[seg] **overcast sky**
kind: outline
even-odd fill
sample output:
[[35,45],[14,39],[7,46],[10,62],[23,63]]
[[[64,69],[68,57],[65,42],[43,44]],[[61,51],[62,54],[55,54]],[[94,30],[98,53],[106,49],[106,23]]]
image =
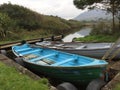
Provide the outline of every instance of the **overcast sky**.
[[0,4],[11,2],[13,4],[21,5],[28,8],[38,12],[39,13],[47,15],[51,15],[58,16],[65,19],[71,19],[79,15],[82,11],[76,8],[73,4],[73,0],[0,0]]

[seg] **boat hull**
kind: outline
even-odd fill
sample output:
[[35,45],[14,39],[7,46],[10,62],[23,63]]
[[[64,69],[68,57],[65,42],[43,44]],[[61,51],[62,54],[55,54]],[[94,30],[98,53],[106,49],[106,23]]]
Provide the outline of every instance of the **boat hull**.
[[[46,43],[46,47],[44,43],[44,45],[45,47],[52,48],[56,50],[58,50],[70,53],[81,55],[95,58],[99,58],[99,59],[103,57],[105,54],[110,48],[114,43],[84,43],[74,42],[64,43],[60,43],[60,42],[56,44],[57,43],[53,44],[54,43],[50,44],[50,41],[48,46]],[[119,54],[115,56],[114,59],[120,59],[120,53],[117,53]],[[113,51],[113,52],[117,50],[117,48],[118,50],[120,46],[119,46],[114,50]],[[113,54],[112,52],[109,56],[113,55]],[[36,44],[39,45],[39,44],[40,43]]]
[[[77,49],[79,50],[71,49],[55,49],[58,50],[70,53],[81,55],[90,57],[95,58],[100,58],[98,59],[102,58],[109,49],[110,48],[105,48],[101,49],[87,49],[89,50],[85,49]],[[120,53],[119,53],[112,59],[120,59]],[[113,54],[111,53],[109,56],[110,56]],[[115,50],[117,50],[116,48]]]
[[27,44],[22,44],[24,45],[14,46],[13,45],[12,50],[14,54],[18,57],[21,57],[24,64],[27,68],[39,74],[43,74],[52,78],[54,78],[56,79],[73,83],[87,84],[94,79],[96,79],[104,76],[103,71],[105,71],[106,67],[109,64],[104,60],[100,60],[83,56],[62,52],[59,51],[46,48],[43,48],[37,47],[33,45]]
[[87,84],[91,81],[97,78],[101,78],[99,77],[103,76],[103,71],[105,70],[106,66],[106,65],[101,66],[87,67],[53,67],[38,65],[31,63],[27,62],[23,60],[24,63],[26,67],[35,72],[41,74],[43,74],[52,78],[54,78],[60,80],[69,82],[73,83],[86,84]]

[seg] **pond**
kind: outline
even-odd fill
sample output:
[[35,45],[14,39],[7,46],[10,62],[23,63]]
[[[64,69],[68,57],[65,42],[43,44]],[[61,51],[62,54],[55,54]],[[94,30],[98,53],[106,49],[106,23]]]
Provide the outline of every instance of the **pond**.
[[81,30],[74,33],[68,35],[62,39],[64,43],[65,42],[72,42],[73,38],[84,37],[90,34],[91,30],[91,28],[87,27],[85,28],[79,29]]

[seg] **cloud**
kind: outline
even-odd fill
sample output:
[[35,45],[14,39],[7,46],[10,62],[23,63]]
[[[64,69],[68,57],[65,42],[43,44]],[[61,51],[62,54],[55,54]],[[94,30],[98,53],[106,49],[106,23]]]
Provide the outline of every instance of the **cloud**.
[[77,9],[73,4],[73,0],[1,0],[0,3],[0,4],[5,3],[12,2],[10,3],[15,4],[23,6],[31,9],[38,12],[39,13],[47,15],[51,15],[58,16],[62,18],[69,19],[71,19],[75,17],[80,14],[81,10]]

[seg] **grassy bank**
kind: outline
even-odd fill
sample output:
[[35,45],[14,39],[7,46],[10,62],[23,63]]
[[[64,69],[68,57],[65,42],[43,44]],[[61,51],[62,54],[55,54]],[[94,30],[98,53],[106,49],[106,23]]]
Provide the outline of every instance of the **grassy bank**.
[[83,37],[79,38],[75,38],[74,41],[87,42],[114,42],[119,38],[117,36],[107,35],[88,35],[90,36],[86,36],[82,38]]
[[8,34],[5,38],[0,41],[0,44],[3,44],[12,42],[21,40],[25,40],[30,39],[43,37],[48,36],[50,36],[50,34],[45,32],[44,30],[35,30],[31,31],[22,30],[18,31],[15,31],[11,33]]
[[91,31],[89,36],[85,36],[84,38],[78,38],[74,39],[74,41],[89,42],[114,42],[118,39],[120,35],[119,29],[119,25],[116,21],[114,31],[111,23],[112,22],[107,23],[109,22],[101,21],[103,22],[97,22],[94,26],[94,23],[92,27],[91,26],[92,30],[93,31]]
[[48,86],[48,81],[45,79],[38,80],[36,81],[27,76],[22,74],[15,69],[16,68],[9,67],[0,62],[0,90],[49,90],[47,84]]
[[[50,30],[38,29],[40,30],[34,30],[30,31],[24,30],[15,31],[8,34],[4,39],[0,40],[0,44],[3,44],[12,42],[22,40],[20,41],[24,40],[27,40],[36,38],[40,38],[51,37],[53,35],[57,36],[58,35],[62,35],[60,34],[55,34]],[[63,35],[67,35],[71,33],[75,32],[81,29],[82,28],[78,28],[76,29],[68,30],[70,31],[63,34]]]
[[116,86],[112,89],[115,90],[120,90],[120,83],[116,84]]

